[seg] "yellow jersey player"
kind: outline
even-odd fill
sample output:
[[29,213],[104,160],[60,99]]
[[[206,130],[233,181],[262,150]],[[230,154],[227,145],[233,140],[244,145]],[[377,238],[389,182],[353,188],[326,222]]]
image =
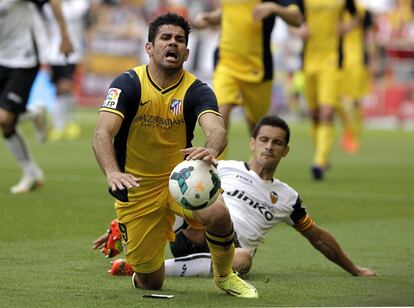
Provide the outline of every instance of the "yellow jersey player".
[[294,0],[263,1],[257,0],[222,0],[220,9],[212,12],[205,12],[198,15],[192,23],[198,28],[203,28],[209,25],[216,25],[221,24],[221,33],[218,51],[217,63],[213,77],[213,87],[218,100],[219,110],[223,117],[227,128],[229,124],[230,113],[235,106],[242,106],[251,133],[259,119],[267,114],[270,105],[272,92],[273,63],[270,45],[271,33],[275,23],[275,16],[279,16],[290,25],[299,26],[302,21],[302,15]]
[[[238,277],[231,269],[234,252],[234,232],[229,213],[221,196],[214,204],[207,208],[192,212],[179,206],[169,194],[168,185],[169,174],[175,166],[184,159],[200,159],[211,164],[217,164],[216,156],[225,148],[227,141],[223,121],[218,111],[216,98],[212,90],[194,76],[183,69],[183,63],[187,60],[189,53],[187,46],[190,29],[188,22],[182,17],[171,13],[167,13],[156,18],[149,26],[148,39],[145,48],[150,63],[130,70],[116,78],[111,85],[104,103],[101,107],[94,135],[93,148],[98,162],[105,174],[111,192],[116,198],[115,206],[127,261],[134,270],[132,281],[134,287],[146,289],[161,289],[164,279],[164,252],[167,241],[175,240],[172,225],[176,214],[185,217],[189,224],[199,229],[204,228],[212,258],[215,282],[219,288],[234,296],[245,298],[257,298],[258,294],[255,288]],[[192,147],[193,131],[197,121],[205,133],[206,138],[205,147]]]
[[[336,1],[328,0],[299,0],[300,7],[305,17],[305,22],[302,27],[302,35],[305,39],[303,55],[303,68],[305,80],[305,96],[308,103],[312,124],[312,134],[314,145],[314,156],[311,170],[314,180],[322,180],[326,171],[333,142],[334,134],[333,123],[338,99],[337,84],[339,61],[339,50],[340,34],[345,33],[354,27],[357,22],[355,4],[353,0],[340,0]],[[341,16],[346,9],[354,17],[348,24],[341,24]]]
[[[282,119],[274,115],[269,115],[259,121],[249,141],[252,156],[248,162],[229,160],[219,160],[217,170],[224,190],[223,197],[230,212],[233,221],[238,243],[233,263],[233,269],[240,273],[245,274],[250,271],[256,252],[265,240],[269,231],[279,224],[285,223],[293,227],[329,260],[333,262],[354,276],[376,276],[373,270],[356,265],[346,254],[332,234],[327,230],[317,225],[309,215],[297,191],[287,184],[274,177],[280,162],[289,154],[290,129],[287,123]],[[183,227],[182,230],[178,224],[176,228],[176,241],[170,244],[171,251],[175,259],[166,260],[166,276],[209,276],[211,266],[208,252],[202,233],[198,230]],[[116,225],[113,221],[107,236],[103,236],[94,241],[94,249],[103,246],[102,252],[110,258],[120,251],[116,249],[116,241],[119,237]],[[116,275],[130,275],[129,265],[122,260],[115,260],[110,272]],[[206,249],[202,250],[203,245]]]
[[[342,57],[339,84],[342,99],[339,106],[339,109],[345,130],[341,142],[342,147],[346,152],[351,154],[357,152],[359,148],[359,142],[362,123],[362,110],[361,101],[370,91],[371,78],[368,67],[369,53],[367,41],[369,41],[369,31],[372,26],[372,17],[369,11],[357,4],[357,13],[359,18],[359,22],[358,26],[344,36],[342,40]],[[344,21],[349,21],[352,17],[347,11],[344,15]]]

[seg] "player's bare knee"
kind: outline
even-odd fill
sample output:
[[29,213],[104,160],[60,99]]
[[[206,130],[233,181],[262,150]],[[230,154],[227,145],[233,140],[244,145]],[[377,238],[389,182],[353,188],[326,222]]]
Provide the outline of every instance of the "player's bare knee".
[[163,282],[156,282],[150,281],[152,282],[146,282],[142,285],[144,286],[143,289],[152,290],[160,290],[162,288]]
[[59,81],[57,85],[57,91],[58,95],[63,95],[72,93],[73,84],[71,80],[63,79],[64,80]]
[[207,227],[216,224],[230,223],[231,221],[230,214],[221,197],[209,207],[193,212],[193,217],[204,226]]
[[252,265],[252,261],[253,259],[249,251],[248,251],[244,249],[239,249],[238,247],[235,252],[234,261],[233,259],[232,269],[242,274],[247,274],[250,270]]
[[13,116],[10,112],[0,109],[0,127],[4,137],[5,136],[6,137],[15,131],[15,122],[16,124],[15,116]]
[[223,202],[219,201],[201,213],[199,213],[199,221],[205,226],[207,230],[211,231],[215,230],[214,234],[221,234],[221,231],[227,233],[231,231],[232,225],[230,214],[227,208]]
[[159,279],[158,277],[153,277],[146,274],[144,274],[136,273],[135,277],[135,285],[139,288],[149,290],[160,290],[162,287],[163,283],[163,279]]
[[232,267],[233,271],[237,272],[242,275],[245,275],[250,271],[251,267],[251,263],[242,263],[238,264],[233,264]]

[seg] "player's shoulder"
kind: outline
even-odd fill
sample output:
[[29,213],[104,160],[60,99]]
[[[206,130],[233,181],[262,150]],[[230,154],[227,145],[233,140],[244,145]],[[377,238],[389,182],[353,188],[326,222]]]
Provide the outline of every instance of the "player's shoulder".
[[187,84],[189,88],[189,90],[193,91],[195,93],[213,93],[213,91],[211,87],[206,83],[199,79],[195,76],[190,73],[186,74],[185,75],[185,84]]
[[122,73],[116,77],[114,79],[111,84],[111,88],[116,88],[124,90],[131,90],[135,91],[136,89],[140,87],[140,77],[138,72],[135,67]]
[[274,178],[272,183],[272,187],[273,185],[275,191],[278,192],[279,195],[283,196],[287,203],[290,203],[295,202],[299,195],[299,193],[293,188],[288,184],[276,178]]
[[235,160],[219,160],[218,163],[217,168],[220,172],[220,170],[231,169],[247,170],[247,169],[244,162]]

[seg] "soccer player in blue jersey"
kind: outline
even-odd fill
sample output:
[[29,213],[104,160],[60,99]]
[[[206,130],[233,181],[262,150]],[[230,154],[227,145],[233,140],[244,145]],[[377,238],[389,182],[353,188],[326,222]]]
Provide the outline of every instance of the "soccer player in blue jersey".
[[[149,57],[149,63],[132,69],[117,77],[111,84],[105,101],[100,109],[93,140],[93,147],[97,160],[105,175],[111,191],[116,198],[115,206],[127,261],[133,268],[134,272],[132,279],[134,287],[146,289],[161,289],[164,279],[164,248],[168,240],[173,242],[175,235],[171,227],[176,214],[182,216],[195,228],[205,228],[205,234],[212,257],[215,282],[219,288],[234,296],[245,298],[257,298],[258,294],[255,288],[237,276],[231,269],[234,253],[234,233],[230,215],[221,196],[211,207],[193,212],[180,207],[169,194],[168,185],[169,174],[176,165],[184,159],[200,159],[210,164],[217,164],[216,158],[225,148],[227,141],[226,132],[221,115],[218,113],[217,100],[212,90],[194,76],[183,69],[183,63],[187,60],[189,53],[187,46],[190,29],[188,22],[182,17],[171,13],[167,13],[156,18],[149,26],[148,39],[145,49]],[[197,122],[206,134],[205,146],[201,147],[192,147],[193,130]]]

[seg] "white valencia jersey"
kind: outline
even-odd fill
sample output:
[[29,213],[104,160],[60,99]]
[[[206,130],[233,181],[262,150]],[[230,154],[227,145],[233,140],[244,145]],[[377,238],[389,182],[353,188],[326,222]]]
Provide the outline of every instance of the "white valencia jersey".
[[242,247],[251,250],[255,250],[262,241],[267,233],[272,227],[281,222],[296,226],[300,230],[305,230],[313,225],[313,221],[308,216],[296,191],[286,184],[276,179],[266,181],[261,179],[258,174],[251,170],[246,163],[239,161],[223,160],[218,163],[218,173],[221,180],[224,200],[230,212],[231,216],[238,239]]
[[[35,13],[35,9],[29,1],[17,0],[0,0],[0,65],[12,68],[28,68],[36,66],[38,63],[38,55],[37,55],[34,41],[33,16]],[[40,3],[45,1],[30,1]]]

